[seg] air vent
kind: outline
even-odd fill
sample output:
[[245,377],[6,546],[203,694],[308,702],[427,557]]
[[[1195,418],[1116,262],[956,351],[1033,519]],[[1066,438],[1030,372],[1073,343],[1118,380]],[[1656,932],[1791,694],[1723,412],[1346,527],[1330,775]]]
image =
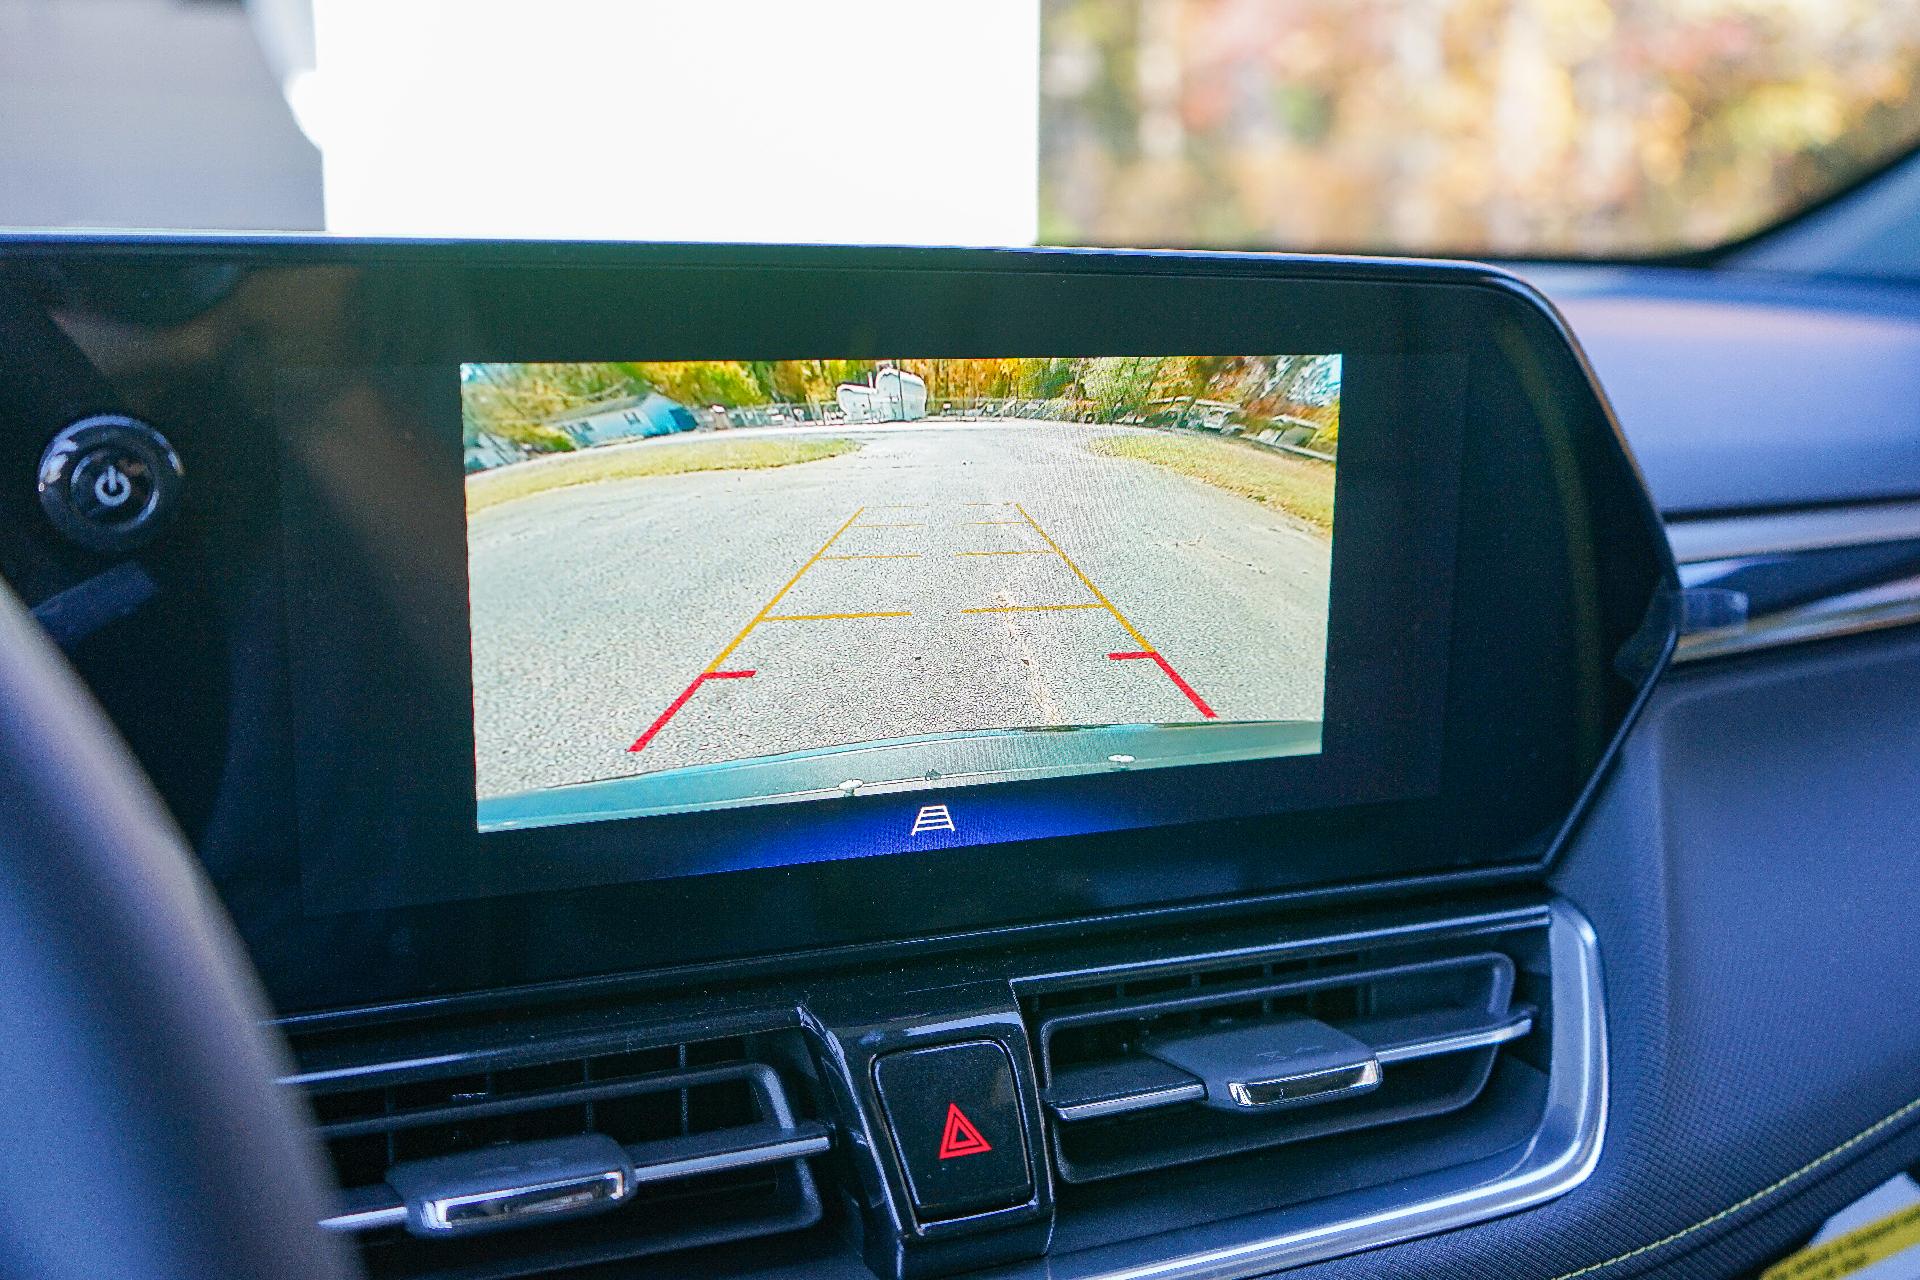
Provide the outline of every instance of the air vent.
[[1087,1183],[1455,1112],[1472,1104],[1486,1086],[1500,1052],[1530,1036],[1540,1015],[1516,996],[1516,965],[1505,952],[1453,944],[1187,967],[1078,984],[1057,982],[1027,998],[1026,1011],[1039,1052],[1056,1169],[1067,1183]]
[[304,1079],[343,1192],[342,1210],[324,1225],[358,1234],[370,1276],[507,1277],[797,1231],[819,1222],[822,1207],[807,1160],[830,1148],[829,1129],[808,1114],[805,1096],[760,1038],[733,1038],[538,1060],[473,1058],[442,1072],[400,1066]]

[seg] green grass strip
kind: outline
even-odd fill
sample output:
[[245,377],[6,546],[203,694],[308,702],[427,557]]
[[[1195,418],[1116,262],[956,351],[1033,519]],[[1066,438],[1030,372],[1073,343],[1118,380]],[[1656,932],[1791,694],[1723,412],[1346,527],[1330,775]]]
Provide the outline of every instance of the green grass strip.
[[554,489],[606,481],[723,470],[758,470],[818,461],[856,451],[861,445],[845,438],[817,438],[787,437],[741,440],[680,440],[630,445],[603,446],[574,453],[560,454],[471,474],[466,478],[466,507],[469,514]]
[[1331,532],[1333,520],[1335,469],[1332,464],[1296,457],[1228,437],[1170,432],[1115,434],[1086,442],[1089,451],[1104,456],[1134,459],[1158,465],[1280,511],[1322,532]]

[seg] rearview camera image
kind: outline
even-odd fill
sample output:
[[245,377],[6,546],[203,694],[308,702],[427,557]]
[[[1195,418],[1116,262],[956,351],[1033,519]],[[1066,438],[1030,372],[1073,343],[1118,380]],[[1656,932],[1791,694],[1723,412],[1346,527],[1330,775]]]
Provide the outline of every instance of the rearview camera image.
[[462,366],[478,819],[482,831],[1316,753],[1321,750],[1342,363],[1339,354],[475,364]]

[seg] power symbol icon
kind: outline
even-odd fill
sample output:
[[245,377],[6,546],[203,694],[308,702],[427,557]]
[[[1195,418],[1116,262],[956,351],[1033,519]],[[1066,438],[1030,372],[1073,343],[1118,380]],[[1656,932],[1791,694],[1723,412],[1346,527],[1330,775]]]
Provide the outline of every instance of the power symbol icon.
[[93,553],[123,556],[153,540],[177,514],[184,477],[181,461],[166,438],[146,423],[117,415],[101,415],[76,421],[54,436],[42,452],[36,484],[41,507],[52,524],[68,541]]
[[93,486],[94,497],[103,507],[116,508],[127,502],[133,493],[133,483],[118,466],[109,465],[95,480]]

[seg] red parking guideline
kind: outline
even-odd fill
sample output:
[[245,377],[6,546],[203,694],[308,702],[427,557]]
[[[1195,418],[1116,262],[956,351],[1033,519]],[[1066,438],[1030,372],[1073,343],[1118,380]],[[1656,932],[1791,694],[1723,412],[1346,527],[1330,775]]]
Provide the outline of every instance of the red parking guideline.
[[689,700],[704,682],[711,679],[749,678],[757,674],[754,669],[742,670],[725,670],[704,672],[695,678],[686,688],[628,749],[629,753],[641,751]]
[[1152,651],[1134,651],[1130,652],[1112,652],[1107,655],[1110,660],[1150,659],[1156,663],[1175,685],[1190,701],[1206,719],[1217,718],[1216,713],[1174,669],[1160,653]]
[[843,523],[714,658],[708,665],[628,749],[629,753],[641,751],[665,726],[707,679],[748,678],[755,674],[755,670],[723,670],[719,668],[761,623],[766,620],[780,600],[822,559],[834,544],[861,516],[867,508],[862,505]]

